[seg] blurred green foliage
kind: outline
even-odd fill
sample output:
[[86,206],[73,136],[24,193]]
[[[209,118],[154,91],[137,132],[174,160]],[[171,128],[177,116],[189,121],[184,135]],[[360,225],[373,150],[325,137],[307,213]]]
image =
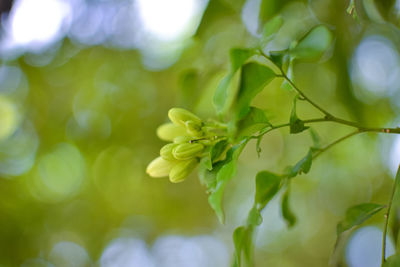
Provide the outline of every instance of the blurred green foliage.
[[[217,100],[213,96],[224,76],[229,73],[228,80],[237,85],[240,71],[229,60],[230,49],[253,47],[259,40],[264,24],[279,14],[283,20],[282,28],[277,32],[271,45],[275,52],[285,49],[320,23],[327,27],[318,28],[334,45],[319,61],[301,60],[294,62],[291,76],[305,92],[333,114],[372,126],[395,126],[399,119],[399,87],[392,93],[368,93],[356,79],[353,70],[357,48],[363,40],[373,36],[392,47],[398,57],[399,31],[399,11],[392,1],[355,1],[356,19],[346,12],[348,1],[325,0],[321,1],[258,1],[260,6],[244,16],[242,11],[250,1],[210,0],[195,35],[190,38],[177,62],[166,70],[152,71],[143,67],[140,51],[114,49],[103,46],[85,47],[65,38],[57,50],[34,54],[26,53],[13,60],[2,60],[3,67],[20,69],[22,75],[13,93],[2,92],[0,103],[1,126],[0,131],[0,266],[48,266],[31,263],[29,259],[51,260],[54,245],[62,241],[74,242],[86,249],[92,264],[97,264],[109,242],[118,237],[136,237],[146,241],[150,248],[159,237],[170,234],[185,236],[216,235],[227,245],[229,255],[233,255],[232,233],[234,228],[244,223],[248,212],[253,204],[257,172],[266,169],[278,173],[302,159],[316,138],[305,131],[292,136],[286,128],[267,134],[260,142],[260,158],[256,150],[256,140],[251,140],[238,160],[237,175],[226,185],[225,204],[226,225],[221,225],[208,204],[205,189],[194,174],[183,183],[173,184],[166,179],[151,179],[145,172],[146,165],[157,156],[164,143],[155,134],[157,126],[167,121],[167,111],[174,106],[184,107],[204,118],[218,118],[213,102],[221,103],[220,112],[230,97],[222,94]],[[263,220],[255,237],[255,266],[327,266],[335,243],[337,223],[342,220],[348,207],[365,202],[386,203],[393,181],[388,162],[396,155],[392,153],[395,137],[365,134],[353,138],[334,148],[316,160],[308,173],[292,180],[290,190],[290,202],[298,223],[289,229],[284,220],[293,220],[286,206],[284,215],[279,213],[281,195],[270,200],[269,206],[262,212]],[[289,122],[295,92],[282,88],[282,79],[275,79],[252,101],[252,105],[266,113],[272,123]],[[346,127],[326,123],[313,127],[325,145],[348,132]],[[303,119],[314,118],[319,112],[302,102],[297,102],[297,113]],[[328,46],[325,41],[314,38],[311,31],[302,47],[318,42],[324,51]],[[369,219],[368,224],[382,228],[383,215]],[[347,263],[344,252],[338,261],[345,267]],[[291,52],[295,55],[304,54],[299,46]],[[245,21],[255,20],[256,26],[252,28]],[[399,222],[395,220],[391,222],[394,230]],[[241,116],[240,111],[226,116]],[[373,52],[379,56],[379,48]],[[249,101],[245,96],[240,101]]]

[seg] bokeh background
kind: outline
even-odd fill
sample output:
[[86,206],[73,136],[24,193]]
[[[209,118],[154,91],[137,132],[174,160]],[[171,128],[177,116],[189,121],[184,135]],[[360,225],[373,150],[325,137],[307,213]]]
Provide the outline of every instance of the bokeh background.
[[[240,157],[237,175],[226,190],[225,201],[227,224],[221,225],[208,205],[207,196],[195,173],[183,183],[173,185],[166,179],[152,179],[145,174],[146,165],[156,156],[163,142],[156,138],[155,128],[167,120],[167,109],[176,106],[187,108],[204,118],[215,117],[212,98],[215,89],[229,67],[229,48],[258,45],[260,25],[278,13],[284,17],[284,25],[268,49],[283,49],[315,25],[323,23],[335,33],[335,45],[319,62],[296,62],[293,73],[296,83],[313,99],[334,114],[370,126],[397,126],[400,120],[400,40],[399,36],[400,1],[356,1],[357,19],[347,13],[348,1],[328,0],[293,1],[268,0],[15,0],[1,1],[0,72],[0,266],[207,267],[230,266],[233,250],[231,235],[234,228],[243,224],[253,199],[255,174],[260,170],[280,172],[288,165],[297,162],[307,151],[313,140],[307,132],[291,136],[286,129],[273,132],[263,139],[260,159],[251,142]],[[335,241],[335,226],[349,206],[365,202],[386,203],[400,156],[400,137],[368,134],[354,137],[329,151],[315,161],[310,173],[293,179],[291,203],[299,221],[294,228],[288,230],[279,212],[279,195],[263,212],[264,221],[256,234],[256,266],[327,266]],[[379,266],[383,215],[379,215],[353,232],[342,249],[341,266],[368,267]],[[273,124],[288,121],[294,93],[281,88],[282,80],[276,79],[252,103],[267,111]],[[325,123],[314,127],[324,145],[350,131],[346,127]],[[312,108],[300,102],[298,115],[305,119],[320,115]],[[394,253],[395,239],[389,237],[388,254]]]

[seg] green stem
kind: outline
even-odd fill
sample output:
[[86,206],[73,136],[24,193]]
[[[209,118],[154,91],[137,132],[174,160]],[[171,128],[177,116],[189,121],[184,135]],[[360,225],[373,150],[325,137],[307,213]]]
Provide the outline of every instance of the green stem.
[[323,148],[319,150],[314,154],[313,154],[312,158],[314,159],[318,157],[318,156],[332,147],[337,144],[353,136],[362,132],[362,131],[357,130],[357,131],[352,132],[340,138],[329,144]]
[[400,164],[399,166],[396,175],[390,198],[388,204],[387,212],[385,214],[385,221],[383,234],[382,241],[382,262],[381,260],[382,267],[386,260],[386,240],[388,225],[389,221],[389,217],[391,210],[392,205],[394,196],[396,191],[397,185],[399,183],[400,171]]
[[[272,61],[270,57],[260,50],[260,54],[265,58],[271,62],[276,67],[280,70],[281,74],[278,74],[277,77],[281,77],[285,79],[301,97],[304,100],[308,102],[317,109],[325,115],[324,119],[319,119],[316,121],[329,121],[356,128],[362,132],[376,132],[389,133],[393,133],[400,134],[400,127],[394,128],[388,128],[366,127],[361,125],[355,122],[350,121],[336,117],[313,101],[298,87],[294,83],[287,75],[282,68],[283,67],[278,66]],[[312,119],[308,122],[314,122]]]

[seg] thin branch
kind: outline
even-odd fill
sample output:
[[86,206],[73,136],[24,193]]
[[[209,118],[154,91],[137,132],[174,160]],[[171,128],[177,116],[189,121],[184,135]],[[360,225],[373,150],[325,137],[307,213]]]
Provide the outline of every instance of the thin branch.
[[319,150],[314,154],[313,154],[312,158],[315,159],[321,154],[326,151],[328,150],[335,145],[357,134],[361,133],[362,132],[358,130],[353,132],[352,132],[340,138],[329,144],[323,148]]

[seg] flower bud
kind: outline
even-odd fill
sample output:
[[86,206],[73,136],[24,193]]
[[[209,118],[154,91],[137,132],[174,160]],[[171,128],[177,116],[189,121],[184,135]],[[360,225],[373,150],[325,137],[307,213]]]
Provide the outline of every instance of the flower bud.
[[168,175],[172,168],[176,163],[177,162],[168,161],[160,157],[155,158],[152,162],[151,161],[147,167],[146,171],[150,176],[155,177],[163,177],[168,176]]
[[180,144],[174,148],[172,152],[174,157],[179,160],[187,160],[195,157],[201,153],[203,151],[204,147],[202,144],[196,143],[183,143],[185,144]]
[[193,140],[193,137],[187,136],[178,136],[174,138],[173,141],[173,142],[177,144],[190,143],[191,140]]
[[179,162],[172,168],[169,174],[169,178],[171,182],[175,183],[182,182],[194,169],[197,165],[199,160],[195,159],[189,159],[191,160],[187,160]]
[[157,128],[157,135],[161,140],[168,141],[173,141],[174,138],[178,136],[187,135],[186,129],[184,127],[170,123],[166,123],[161,125]]
[[176,160],[173,155],[172,152],[172,150],[179,144],[170,143],[164,146],[160,149],[160,156],[164,159],[169,161],[173,161]]
[[170,119],[174,124],[179,125],[185,127],[185,123],[188,121],[194,121],[192,122],[201,126],[202,122],[201,119],[192,113],[184,109],[180,108],[173,108],[169,110],[168,115]]

